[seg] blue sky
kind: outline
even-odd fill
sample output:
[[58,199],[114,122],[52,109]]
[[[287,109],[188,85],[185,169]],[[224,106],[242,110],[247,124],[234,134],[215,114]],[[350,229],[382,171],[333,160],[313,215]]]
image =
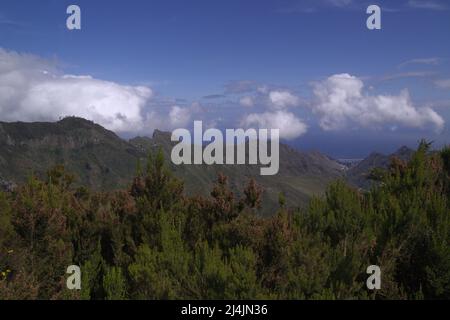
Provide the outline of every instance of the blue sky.
[[[104,0],[42,1],[3,0],[0,5],[0,46],[3,50],[3,60],[8,62],[7,74],[0,69],[0,89],[9,87],[11,67],[20,70],[20,74],[34,80],[15,86],[13,98],[0,102],[0,120],[50,120],[82,109],[74,103],[72,110],[60,105],[63,99],[74,99],[92,87],[116,102],[114,120],[102,104],[109,100],[95,101],[96,94],[82,95],[79,100],[90,108],[75,115],[87,116],[124,136],[147,134],[156,128],[168,130],[200,120],[220,128],[247,126],[282,126],[288,143],[310,149],[318,149],[336,157],[361,157],[373,150],[389,152],[404,144],[414,146],[422,136],[435,141],[437,146],[449,142],[450,100],[450,2],[434,0],[363,1],[349,0],[287,0],[279,1],[236,0],[192,1],[154,0],[108,1]],[[66,27],[66,7],[71,4],[79,4],[82,14],[82,30],[69,32]],[[366,28],[366,9],[369,4],[379,4],[382,9],[382,30],[370,31]],[[39,76],[44,64],[51,75]],[[336,102],[338,93],[343,92],[347,96]],[[396,108],[396,103],[404,106],[392,112],[386,108]],[[347,110],[343,113],[338,109],[347,104]],[[49,96],[43,96],[42,90],[49,90]],[[43,106],[45,101],[55,109]],[[62,92],[71,93],[68,97],[62,96]]]

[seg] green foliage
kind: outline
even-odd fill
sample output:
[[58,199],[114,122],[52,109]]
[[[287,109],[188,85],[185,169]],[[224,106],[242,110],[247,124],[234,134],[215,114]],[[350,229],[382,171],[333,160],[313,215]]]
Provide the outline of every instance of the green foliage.
[[122,300],[126,298],[126,281],[124,277],[120,268],[116,267],[110,267],[107,271],[103,279],[103,287],[105,291],[106,299],[109,300]]
[[[188,197],[183,194],[183,185],[165,166],[161,151],[149,156],[146,171],[139,168],[129,190],[97,194],[84,187],[72,187],[73,177],[60,166],[50,170],[45,181],[32,177],[13,193],[0,193],[0,299],[321,299],[450,299],[450,153],[448,147],[439,152],[431,152],[429,144],[423,141],[409,162],[393,158],[388,170],[375,170],[372,176],[380,182],[369,192],[359,192],[339,180],[330,184],[324,197],[314,197],[305,211],[288,209],[283,193],[279,197],[279,208],[272,216],[263,218],[259,214],[262,209],[262,189],[253,181],[249,181],[240,199],[232,192],[224,175],[219,175],[209,197]],[[82,273],[82,288],[78,293],[65,288],[66,267],[73,264],[80,265]],[[366,267],[373,264],[380,265],[382,272],[382,289],[374,292],[366,290]]]

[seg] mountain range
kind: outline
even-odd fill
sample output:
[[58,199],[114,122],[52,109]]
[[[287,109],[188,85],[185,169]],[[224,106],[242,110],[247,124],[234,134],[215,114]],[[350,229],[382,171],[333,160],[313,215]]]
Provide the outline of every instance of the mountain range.
[[280,170],[276,176],[259,176],[259,166],[245,165],[173,165],[169,159],[173,143],[170,139],[171,133],[155,130],[152,137],[137,137],[127,141],[110,131],[90,121],[81,118],[69,117],[57,122],[12,123],[0,122],[0,188],[10,190],[15,184],[24,182],[31,173],[43,177],[48,169],[62,163],[68,171],[75,174],[80,185],[84,185],[94,190],[110,190],[127,188],[135,175],[138,161],[145,161],[150,151],[155,152],[161,148],[165,156],[166,162],[173,172],[185,182],[186,193],[192,195],[196,194],[207,195],[220,172],[227,176],[231,187],[238,195],[251,177],[264,188],[263,203],[264,212],[270,212],[278,206],[279,193],[284,193],[288,206],[305,206],[313,195],[319,195],[323,193],[330,182],[337,179],[345,179],[355,187],[367,189],[370,185],[367,176],[371,169],[377,167],[387,167],[391,156],[407,159],[411,156],[413,150],[403,147],[390,156],[374,153],[358,163],[347,166],[319,152],[301,152],[285,144],[280,143]]

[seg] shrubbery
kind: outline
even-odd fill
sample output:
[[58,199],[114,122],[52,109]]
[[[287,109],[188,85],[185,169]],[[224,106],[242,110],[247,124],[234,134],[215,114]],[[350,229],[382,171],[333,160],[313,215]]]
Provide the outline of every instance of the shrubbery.
[[[182,183],[166,169],[161,153],[150,158],[145,172],[139,170],[129,190],[109,193],[93,193],[85,188],[71,189],[73,178],[59,166],[49,172],[47,182],[32,178],[12,193],[0,193],[0,299],[373,299],[450,299],[450,149],[430,153],[428,144],[422,143],[409,163],[394,158],[388,170],[374,172],[372,176],[380,181],[370,192],[357,191],[339,180],[331,184],[325,196],[312,199],[308,210],[302,211],[285,208],[282,194],[279,209],[270,219],[258,216],[262,190],[250,180],[241,200],[228,188],[226,176],[219,176],[210,198],[184,196]],[[80,265],[82,272],[82,291],[70,291],[65,287],[66,267],[72,264]],[[379,265],[382,271],[382,289],[375,292],[366,290],[366,267],[372,264]]]

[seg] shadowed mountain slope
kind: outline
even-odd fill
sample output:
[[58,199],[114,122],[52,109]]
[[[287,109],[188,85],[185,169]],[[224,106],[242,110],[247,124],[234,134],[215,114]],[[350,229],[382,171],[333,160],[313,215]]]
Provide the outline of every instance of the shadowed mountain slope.
[[368,179],[368,176],[372,170],[376,168],[380,168],[387,169],[389,165],[392,158],[396,157],[402,160],[406,161],[410,159],[414,152],[415,151],[405,146],[403,146],[394,153],[390,155],[386,155],[378,153],[373,153],[363,160],[356,165],[350,168],[346,173],[346,180],[352,185],[356,187],[368,190],[372,186],[373,182]]
[[344,167],[326,156],[318,152],[300,152],[284,144],[280,144],[280,170],[276,176],[260,176],[260,165],[188,165],[174,166],[170,160],[170,154],[174,143],[170,141],[170,133],[155,131],[152,138],[146,137],[137,137],[126,142],[114,133],[90,121],[74,117],[69,117],[55,123],[42,122],[28,123],[8,123],[0,122],[0,176],[5,183],[21,183],[32,173],[43,177],[49,168],[62,163],[69,171],[75,173],[78,179],[78,183],[97,190],[108,190],[126,188],[132,180],[136,171],[137,161],[144,160],[149,152],[156,152],[159,148],[163,150],[167,163],[178,177],[185,180],[186,193],[208,195],[219,173],[222,173],[229,177],[230,186],[239,194],[250,178],[254,178],[264,189],[264,205],[269,211],[277,207],[279,192],[284,193],[288,206],[304,206],[312,195],[322,193],[330,181],[343,177]]

